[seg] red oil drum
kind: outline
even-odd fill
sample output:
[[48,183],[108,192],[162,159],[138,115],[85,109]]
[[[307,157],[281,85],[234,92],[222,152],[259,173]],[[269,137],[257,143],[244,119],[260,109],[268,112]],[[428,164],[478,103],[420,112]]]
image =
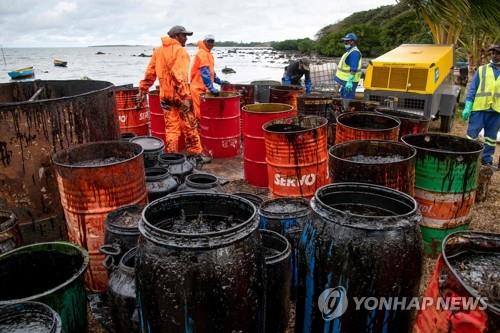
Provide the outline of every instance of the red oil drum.
[[291,105],[294,107],[294,111],[298,109],[297,100],[297,96],[304,94],[304,88],[300,86],[281,85],[279,86],[270,86],[270,103],[281,103]]
[[[151,135],[165,141],[165,125],[164,114],[162,109],[160,105],[160,98],[158,90],[154,90],[149,92],[149,107],[151,122]],[[179,151],[183,151],[185,146],[184,137],[182,132],[179,138]]]
[[200,113],[201,113],[200,126],[200,137],[203,148],[209,155],[215,158],[224,158],[237,156],[240,152],[240,137],[241,133],[240,124],[240,98],[239,94],[231,92],[221,92],[218,97],[210,94],[201,94]]
[[261,104],[251,104],[247,105],[242,108],[243,130],[243,150],[244,160],[243,164],[244,170],[244,178],[249,184],[260,187],[268,187],[268,182],[265,145],[264,132],[262,127],[264,123],[276,119],[288,118],[297,114],[291,105],[272,103],[263,103]]
[[308,116],[304,117],[294,117],[270,121],[263,125],[266,149],[266,161],[268,165],[268,186],[273,195],[279,196],[304,197],[312,197],[318,188],[329,183],[328,174],[327,129],[328,119],[317,116]]
[[69,240],[87,249],[90,257],[90,263],[86,278],[86,287],[95,292],[103,292],[107,286],[107,272],[103,265],[104,256],[99,250],[104,243],[105,219],[110,212],[124,205],[147,203],[147,197],[142,147],[134,143],[118,141],[103,141],[95,143],[84,144],[60,151],[53,156],[57,177],[57,182],[66,219]]
[[398,119],[391,117],[374,113],[362,112],[348,112],[342,114],[337,117],[336,134],[336,144],[354,140],[381,140],[398,141],[400,122]]
[[442,251],[423,296],[424,301],[428,305],[418,310],[413,329],[413,333],[495,333],[500,332],[500,305],[498,299],[499,274],[498,270],[500,263],[500,234],[469,231],[460,231],[447,235],[442,244]]
[[399,139],[405,135],[412,134],[427,133],[431,120],[426,118],[425,116],[401,111],[390,110],[382,109],[378,109],[377,112],[386,115],[396,118],[401,122],[399,134]]
[[150,119],[149,114],[145,100],[138,104],[136,99],[139,89],[137,88],[121,88],[115,90],[115,94],[116,110],[118,117],[120,129],[120,133],[134,133],[139,136],[149,135],[149,127]]

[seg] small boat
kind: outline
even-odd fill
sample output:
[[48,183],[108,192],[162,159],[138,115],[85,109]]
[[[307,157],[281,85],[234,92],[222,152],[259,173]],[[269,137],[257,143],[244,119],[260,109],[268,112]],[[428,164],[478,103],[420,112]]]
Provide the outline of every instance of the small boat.
[[18,79],[29,78],[34,76],[34,73],[33,66],[29,66],[31,67],[27,67],[23,68],[8,72],[8,74],[11,78],[12,79]]
[[59,59],[54,59],[53,62],[55,66],[62,67],[67,67],[67,61],[57,60]]

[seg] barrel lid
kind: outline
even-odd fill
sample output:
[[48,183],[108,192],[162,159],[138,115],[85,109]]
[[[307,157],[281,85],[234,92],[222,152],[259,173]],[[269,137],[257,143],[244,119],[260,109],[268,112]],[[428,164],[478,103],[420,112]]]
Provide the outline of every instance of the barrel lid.
[[149,136],[140,136],[134,138],[130,140],[130,142],[136,143],[142,146],[145,152],[146,151],[154,151],[163,149],[164,145],[164,141],[160,139],[155,137]]
[[309,202],[305,198],[284,197],[282,198],[271,199],[263,202],[259,210],[259,215],[270,218],[279,218],[277,217],[286,218],[297,217],[309,214],[310,210]]

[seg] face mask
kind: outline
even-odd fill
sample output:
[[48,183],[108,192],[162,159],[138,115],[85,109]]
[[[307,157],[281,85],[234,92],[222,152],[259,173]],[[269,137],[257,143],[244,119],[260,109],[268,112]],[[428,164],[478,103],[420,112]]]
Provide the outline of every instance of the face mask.
[[344,45],[345,49],[346,50],[347,50],[351,48],[351,45],[350,44],[346,44]]
[[492,63],[492,64],[498,66],[496,65],[500,65],[500,62],[495,62],[492,60],[489,61]]

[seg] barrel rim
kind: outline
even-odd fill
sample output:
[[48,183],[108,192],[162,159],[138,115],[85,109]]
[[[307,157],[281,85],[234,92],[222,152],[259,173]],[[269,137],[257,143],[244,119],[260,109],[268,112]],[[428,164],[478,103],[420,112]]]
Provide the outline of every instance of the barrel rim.
[[[259,221],[256,217],[257,213],[257,209],[254,204],[244,198],[229,194],[223,193],[201,192],[178,192],[155,200],[148,204],[142,212],[142,217],[139,225],[139,229],[142,236],[148,240],[159,245],[185,249],[214,248],[220,246],[219,242],[234,242],[245,238],[258,228]],[[146,215],[148,209],[165,201],[170,201],[184,197],[194,197],[198,197],[200,201],[205,201],[210,197],[226,197],[226,199],[234,200],[246,203],[253,209],[253,212],[247,220],[230,228],[219,231],[199,233],[184,233],[174,232],[156,227],[147,220]],[[241,235],[236,235],[238,231],[245,232]],[[168,240],[158,238],[164,236],[168,237]],[[186,241],[192,242],[186,245]]]
[[[50,332],[53,333],[57,332],[61,332],[62,326],[62,322],[59,314],[52,308],[46,304],[41,302],[31,301],[25,301],[16,303],[0,305],[1,310],[0,313],[0,324],[2,321],[2,319],[9,319],[9,310],[15,313],[15,316],[20,316],[27,311],[32,313],[33,309],[37,313],[51,319],[51,323],[49,324],[51,328]],[[23,307],[20,311],[19,307]]]
[[162,143],[161,144],[159,147],[155,148],[147,149],[143,147],[144,154],[145,153],[149,153],[154,152],[152,153],[159,151],[163,151],[163,150],[165,146],[165,141],[160,138],[153,136],[145,135],[141,135],[143,136],[136,136],[132,138],[131,138],[129,142],[134,143],[140,144],[134,141],[138,141],[144,139],[148,139]]
[[[185,154],[172,152],[167,153],[163,152],[159,154],[158,159],[160,163],[169,164],[180,164],[185,162],[186,161],[186,157]],[[166,160],[162,157],[165,156],[173,156],[178,157],[177,159],[173,160]]]
[[[349,128],[355,130],[359,130],[365,132],[375,132],[390,131],[400,127],[401,123],[402,122],[398,119],[394,117],[384,115],[373,112],[360,112],[356,111],[358,112],[346,112],[342,113],[336,117],[337,123],[337,124],[341,124],[344,127]],[[383,118],[387,118],[396,121],[397,125],[395,126],[382,129],[369,129],[354,127],[345,124],[339,121],[343,118],[348,117],[360,116],[361,115],[368,115]]]
[[285,85],[282,84],[278,85],[274,85],[269,87],[271,91],[272,90],[291,92],[303,92],[304,90],[304,88],[300,85]]
[[[119,207],[109,212],[104,221],[105,227],[106,230],[110,230],[110,232],[114,232],[118,231],[124,233],[128,235],[139,235],[138,227],[138,223],[135,227],[125,227],[124,225],[120,224],[114,222],[115,215],[119,214],[123,211],[132,210],[130,209],[136,210],[141,213],[145,206],[145,205],[137,203],[133,204],[130,204]],[[141,214],[137,214],[138,220],[141,218]]]
[[[200,98],[204,99],[223,100],[236,99],[240,99],[241,95],[240,93],[229,91],[221,91],[218,96],[215,96],[213,95],[209,92],[207,92],[200,94]],[[221,95],[224,94],[224,96]]]
[[0,221],[0,232],[6,232],[10,230],[16,226],[17,218],[15,214],[12,210],[8,209],[0,209],[0,217],[2,217],[7,218],[3,221]]
[[[314,130],[326,127],[328,124],[328,119],[320,116],[312,115],[308,115],[306,116],[293,116],[284,118],[274,119],[267,122],[262,125],[262,129],[265,134],[280,135],[287,135],[291,133],[296,134],[310,132]],[[313,127],[302,130],[296,130],[289,132],[277,132],[268,130],[267,127],[271,126],[275,124],[281,124],[287,121],[291,121],[305,119],[312,119],[314,118],[320,122],[319,124]]]
[[148,93],[149,95],[158,96],[160,95],[160,91],[159,89],[156,89],[148,91]]
[[[454,135],[449,134],[433,133],[420,133],[418,134],[408,134],[401,137],[401,141],[410,146],[418,150],[444,154],[449,155],[462,155],[469,154],[473,155],[482,152],[484,146],[480,143],[474,140],[469,139]],[[480,147],[476,150],[462,152],[454,151],[449,151],[440,149],[420,147],[413,144],[407,142],[408,138],[413,137],[422,137],[422,136],[445,137],[451,137],[458,140],[472,144],[475,144]]]
[[[466,235],[469,237],[480,238],[484,239],[489,238],[492,240],[500,241],[500,233],[493,233],[485,232],[470,230],[464,230],[462,231],[457,231],[447,235],[443,240],[442,243],[441,255],[448,269],[452,274],[455,279],[460,282],[461,287],[462,287],[471,295],[477,298],[481,297],[476,290],[471,287],[462,280],[453,267],[449,262],[448,257],[446,253],[446,246],[449,240],[456,237],[460,237]],[[490,303],[485,303],[487,309],[492,310],[495,314],[500,315],[500,306],[496,306]]]
[[[186,185],[196,188],[201,188],[199,189],[208,188],[206,189],[211,188],[216,185],[219,184],[219,178],[213,174],[200,172],[201,173],[192,173],[186,176],[184,181]],[[203,178],[204,177],[208,179],[208,178],[213,181],[210,183],[198,183],[193,181],[193,178],[201,178],[199,177]]]
[[[403,119],[407,119],[412,121],[425,122],[429,122],[432,120],[427,118],[423,115],[397,110],[390,109],[376,108],[374,112],[382,114],[388,113],[386,115]],[[390,113],[395,113],[393,114]]]
[[83,274],[87,269],[89,265],[90,258],[87,250],[82,247],[75,244],[69,242],[59,241],[54,242],[48,242],[36,243],[19,247],[0,255],[0,262],[4,259],[9,257],[14,256],[34,248],[39,248],[53,245],[56,246],[65,246],[73,249],[80,254],[83,260],[81,266],[77,272],[73,273],[73,276],[61,284],[42,293],[23,298],[7,300],[0,300],[0,305],[11,304],[27,301],[37,300],[61,290],[65,288],[83,276]]
[[[113,89],[114,84],[108,81],[98,80],[37,80],[33,81],[25,81],[28,82],[37,82],[50,84],[50,82],[59,82],[72,83],[85,81],[88,82],[96,82],[109,84],[103,88],[86,92],[85,93],[69,96],[65,96],[56,98],[48,99],[37,99],[33,101],[10,102],[4,103],[0,103],[0,112],[2,107],[7,107],[18,106],[29,104],[37,104],[43,102],[62,101],[69,100],[73,99],[77,97],[81,97]],[[4,82],[3,84],[17,84],[14,82]]]
[[258,210],[258,215],[267,218],[281,218],[284,213],[277,213],[264,210],[267,206],[273,203],[285,201],[288,202],[292,201],[303,205],[303,208],[296,211],[287,213],[287,215],[292,217],[297,218],[305,217],[310,214],[310,205],[308,200],[302,197],[277,197],[279,198],[274,198],[266,200],[262,203]]
[[135,257],[136,257],[138,250],[138,246],[135,246],[128,250],[121,258],[119,264],[119,268],[124,271],[131,275],[135,273],[135,264],[134,267],[133,267],[126,265],[126,262],[130,260]]
[[[235,192],[231,193],[231,194],[242,197],[250,201],[255,204],[252,200],[253,198],[255,201],[259,201],[259,207],[265,201],[263,198],[256,194],[249,192],[241,191],[237,191],[239,192]],[[252,198],[252,199],[248,199],[248,198]]]
[[[55,166],[74,169],[99,168],[109,167],[129,162],[135,159],[144,154],[144,150],[142,146],[138,144],[130,142],[119,140],[111,140],[107,141],[102,141],[90,142],[69,147],[57,152],[52,155],[52,162]],[[134,156],[126,159],[111,163],[103,165],[95,165],[81,166],[58,161],[58,159],[62,157],[62,155],[69,154],[72,150],[94,145],[95,146],[101,145],[103,144],[107,144],[132,145]]]
[[[280,234],[274,231],[266,229],[259,229],[262,239],[264,236],[272,238],[278,240],[285,245],[285,249],[274,255],[265,258],[265,265],[272,265],[281,261],[291,256],[291,245],[287,238]],[[265,247],[263,239],[262,241],[262,246]]]
[[[317,189],[312,200],[318,203],[322,208],[340,215],[347,216],[352,216],[366,219],[375,220],[400,219],[406,217],[419,216],[418,204],[414,198],[403,192],[390,188],[374,184],[351,182],[343,182],[341,183],[333,183],[325,185]],[[385,216],[374,216],[362,215],[350,213],[331,207],[322,201],[317,195],[329,187],[335,187],[342,188],[355,187],[373,191],[374,189],[378,191],[394,194],[402,197],[413,205],[410,211],[404,214]],[[335,220],[323,215],[322,218],[326,218],[331,222],[345,226],[350,228],[368,230],[381,230],[400,229],[400,226],[385,225],[380,227],[363,225],[364,226],[358,226],[354,224],[346,223],[342,220]]]
[[[157,166],[153,166],[155,167],[151,167],[145,168],[145,177],[146,181],[156,181],[165,179],[169,177],[170,175],[169,171],[167,167]],[[148,171],[152,172],[153,171],[158,171],[162,172],[161,174],[157,175],[149,175],[148,177]]]
[[384,140],[353,140],[351,141],[347,141],[333,146],[328,149],[328,153],[331,158],[344,162],[348,163],[366,165],[372,165],[375,163],[358,161],[354,161],[347,159],[334,155],[333,151],[342,147],[345,146],[356,144],[370,145],[378,143],[385,143],[385,144],[408,148],[411,152],[410,156],[404,158],[397,161],[391,162],[377,162],[376,165],[383,165],[398,164],[404,162],[410,161],[416,157],[417,152],[415,148],[404,143],[396,141]]
[[[280,103],[251,103],[253,104],[248,104],[242,107],[241,110],[243,112],[257,114],[272,114],[283,113],[292,112],[294,111],[294,107],[288,104]],[[256,111],[248,110],[247,106],[254,106],[252,105],[257,105],[262,107],[266,105],[280,105],[288,107],[287,110],[269,111],[264,112],[260,111]]]
[[118,86],[113,89],[116,92],[131,92],[138,93],[139,91],[139,87],[132,87],[132,88],[124,86]]

